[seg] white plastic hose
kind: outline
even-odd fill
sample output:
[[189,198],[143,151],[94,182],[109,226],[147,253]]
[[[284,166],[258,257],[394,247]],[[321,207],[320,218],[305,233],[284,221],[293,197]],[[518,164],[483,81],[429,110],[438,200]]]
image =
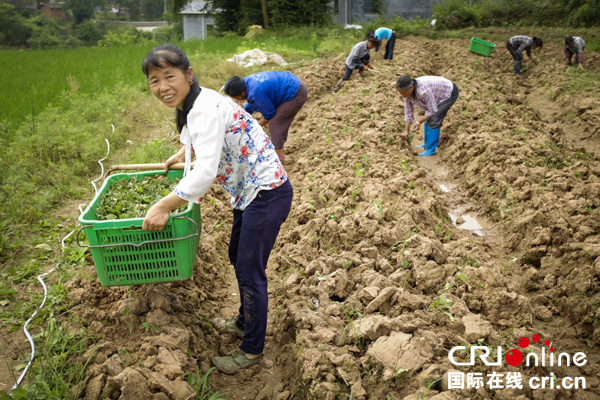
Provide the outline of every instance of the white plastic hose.
[[[104,175],[104,168],[102,162],[103,161],[108,157],[110,150],[110,145],[108,139],[105,139],[108,148],[107,151],[106,156],[98,161],[101,167],[101,174],[99,178],[91,182],[91,183],[94,188],[95,192],[96,195],[98,191],[96,186],[95,183],[96,182],[102,179]],[[114,125],[111,125],[114,133]]]
[[[35,358],[35,343],[30,333],[27,328],[29,324],[37,314],[44,306],[47,298],[47,286],[42,278],[50,274],[61,264],[60,260],[53,269],[43,274],[37,276],[37,278],[43,287],[44,291],[44,296],[41,304],[26,322],[24,326],[24,332],[31,346],[31,356],[28,363],[14,385],[12,389],[18,388]],[[104,177],[104,168],[102,162],[108,157],[110,150],[110,145],[108,139],[105,139],[108,149],[105,157],[97,162],[101,165],[101,176],[97,179],[91,182],[97,195],[97,188],[95,183]],[[73,230],[61,240],[62,250],[64,253],[65,244],[65,240],[75,232],[75,230]],[[82,203],[79,207],[80,212],[83,213],[82,207],[86,205]],[[114,133],[114,125],[111,125]]]
[[[27,372],[30,367],[35,356],[35,346],[34,341],[30,333],[27,328],[29,324],[36,315],[39,310],[43,308],[47,297],[47,286],[42,278],[47,275],[51,273],[60,265],[60,260],[53,269],[43,274],[37,276],[38,281],[42,284],[44,291],[44,297],[42,303],[26,322],[24,326],[24,332],[30,344],[31,348],[31,356],[29,361],[27,365],[19,377],[12,389],[16,389],[20,384],[22,380],[25,376]],[[65,244],[65,240],[75,232],[75,229],[62,239],[62,247],[64,252]]]

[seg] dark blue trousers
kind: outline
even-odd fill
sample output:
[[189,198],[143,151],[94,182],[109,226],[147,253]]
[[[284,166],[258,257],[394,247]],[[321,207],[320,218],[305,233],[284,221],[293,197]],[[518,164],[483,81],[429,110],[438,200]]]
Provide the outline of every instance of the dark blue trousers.
[[268,283],[266,273],[267,263],[282,224],[286,220],[291,208],[293,196],[293,189],[289,179],[284,184],[274,189],[260,191],[254,200],[242,211],[233,209],[234,216],[229,249],[229,258],[234,267],[239,287],[241,305],[236,323],[239,328],[244,330],[244,335],[240,349],[248,354],[259,354],[263,352],[267,325],[268,303]]
[[384,59],[387,59],[392,60],[393,58],[394,47],[395,47],[396,36],[395,32],[393,32],[389,40],[387,41]]

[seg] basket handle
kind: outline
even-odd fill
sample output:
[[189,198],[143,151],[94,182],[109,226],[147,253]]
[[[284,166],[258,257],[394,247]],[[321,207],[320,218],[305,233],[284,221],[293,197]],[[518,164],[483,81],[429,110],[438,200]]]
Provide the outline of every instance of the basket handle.
[[166,242],[170,242],[184,240],[195,236],[199,236],[200,230],[197,223],[192,219],[188,217],[182,216],[174,217],[172,219],[186,219],[192,222],[196,226],[197,232],[193,234],[180,238],[166,239],[145,241],[139,244],[131,243],[125,243],[102,245],[84,245],[80,244],[79,239],[79,235],[83,229],[94,226],[90,225],[82,226],[77,233],[76,238],[77,243],[79,247],[94,248],[121,247],[119,246],[131,246],[140,247],[147,244]]

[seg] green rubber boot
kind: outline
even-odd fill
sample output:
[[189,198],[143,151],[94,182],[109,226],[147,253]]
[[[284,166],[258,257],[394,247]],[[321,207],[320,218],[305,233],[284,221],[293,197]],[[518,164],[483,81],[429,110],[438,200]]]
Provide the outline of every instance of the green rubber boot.
[[246,357],[244,352],[238,348],[230,352],[227,356],[223,357],[214,357],[212,361],[216,368],[221,372],[227,374],[234,374],[239,371],[243,369],[247,368],[259,363],[261,359],[260,356],[253,359],[250,359]]
[[243,338],[244,331],[237,327],[235,323],[235,319],[231,319],[226,321],[220,318],[215,318],[213,321],[213,325],[216,330],[221,334],[228,333],[233,333],[240,338]]

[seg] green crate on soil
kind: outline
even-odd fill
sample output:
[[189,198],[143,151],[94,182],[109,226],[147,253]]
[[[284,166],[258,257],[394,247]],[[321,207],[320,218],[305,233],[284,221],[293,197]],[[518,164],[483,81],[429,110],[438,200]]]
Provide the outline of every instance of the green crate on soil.
[[476,38],[472,38],[469,50],[472,52],[488,57],[490,56],[496,44],[489,42]]
[[[141,229],[143,218],[108,220],[100,221],[96,220],[96,211],[102,195],[108,190],[112,182],[122,179],[136,179],[141,180],[147,176],[164,175],[163,171],[153,171],[140,173],[116,174],[107,178],[95,197],[79,219],[90,245],[93,258],[100,282],[105,286],[116,286],[166,282],[189,279],[193,271],[201,231],[201,214],[199,205],[189,202],[186,210],[177,214],[172,214],[166,227],[161,231],[147,231]],[[167,178],[173,180],[183,175],[183,171],[169,171]],[[149,241],[162,241],[164,242],[148,243],[138,247],[129,244],[140,244]],[[182,217],[191,218],[198,226],[191,221]],[[185,239],[173,241],[168,240],[185,238]],[[93,247],[107,245],[111,247]]]

